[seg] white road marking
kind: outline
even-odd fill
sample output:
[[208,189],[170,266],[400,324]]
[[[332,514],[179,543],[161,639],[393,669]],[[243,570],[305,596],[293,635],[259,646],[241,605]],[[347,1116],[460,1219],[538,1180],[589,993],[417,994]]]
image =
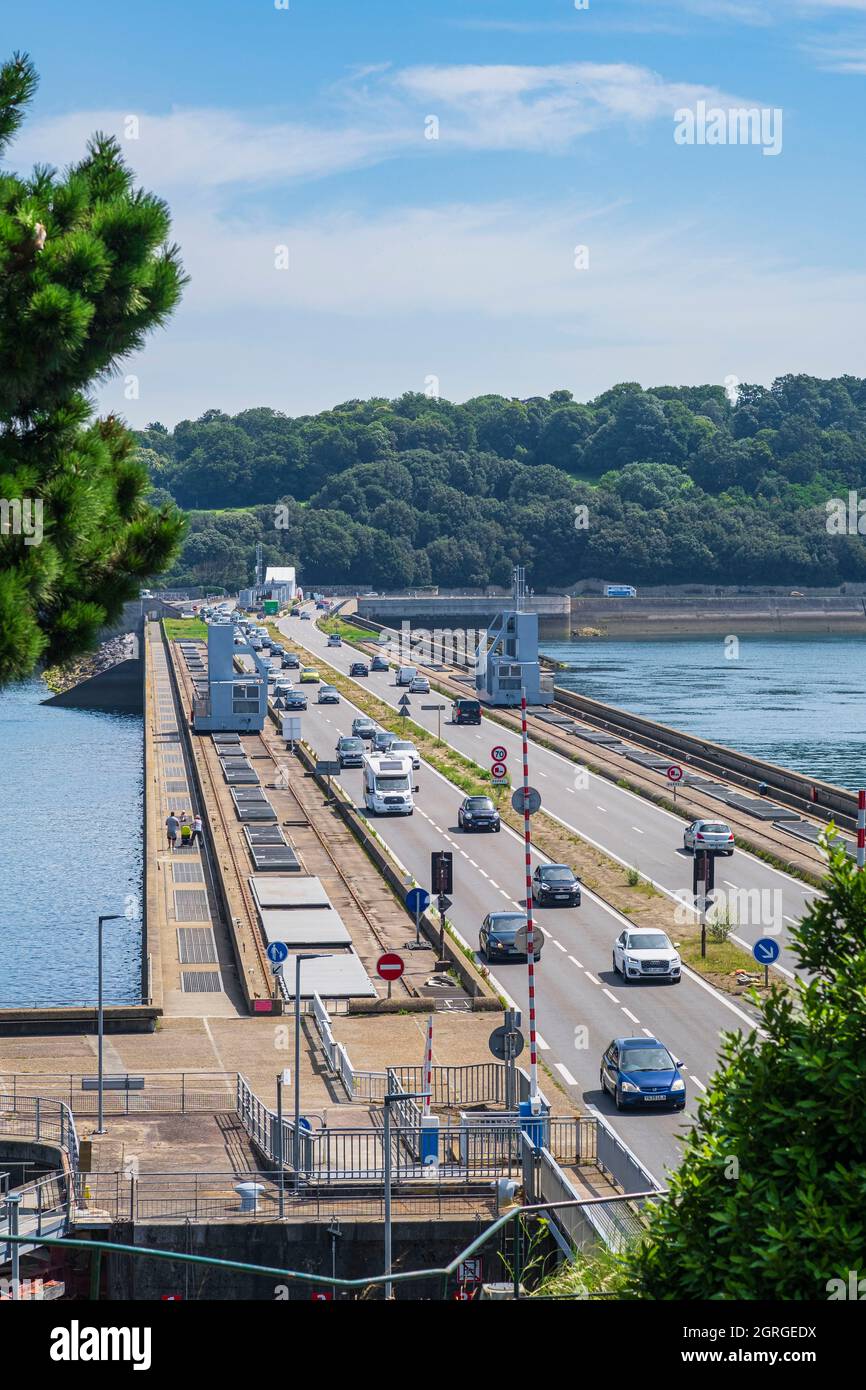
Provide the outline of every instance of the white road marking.
[[637,1026],[639,1026],[639,1020],[629,1009],[624,1006],[621,1006],[622,1010],[627,1017]]
[[797,926],[797,920],[792,917],[785,915],[784,920]]
[[577,1086],[577,1082],[568,1069],[560,1061],[554,1064],[556,1069],[560,1072],[567,1084],[573,1086]]
[[603,991],[610,1000],[619,1006],[620,1001],[616,997],[607,987],[603,987]]
[[544,1051],[549,1050],[549,1045],[540,1033],[536,1032],[536,1040],[538,1048]]
[[491,884],[494,888],[499,888],[499,887],[498,883],[491,878],[490,880]]
[[593,983],[600,986],[600,981],[586,969],[584,972],[588,979]]
[[509,902],[513,901],[505,890],[500,888],[499,891]]
[[583,970],[582,963],[577,960],[573,955],[569,955],[569,960],[579,968]]
[[648,1037],[654,1037],[654,1034],[647,1028],[643,1027],[642,1032]]
[[476,861],[470,858],[469,861],[472,866],[478,870],[479,866]]
[[639,828],[640,827],[632,826],[631,829],[637,833],[642,834],[645,832]]
[[566,953],[566,947],[562,945],[559,941],[554,939],[554,945],[564,953]]
[[606,814],[608,809],[597,804],[596,809],[599,811]]
[[696,1076],[692,1075],[691,1079],[702,1091],[706,1092],[707,1088],[701,1080]]

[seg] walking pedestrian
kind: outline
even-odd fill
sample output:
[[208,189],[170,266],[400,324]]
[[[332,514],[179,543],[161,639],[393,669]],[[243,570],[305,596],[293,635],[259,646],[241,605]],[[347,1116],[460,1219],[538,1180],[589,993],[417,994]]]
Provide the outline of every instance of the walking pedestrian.
[[179,827],[179,821],[173,810],[170,812],[165,822],[169,850],[172,852],[176,844]]
[[193,820],[192,837],[192,844],[197,840],[203,843],[203,822],[200,815],[196,815]]

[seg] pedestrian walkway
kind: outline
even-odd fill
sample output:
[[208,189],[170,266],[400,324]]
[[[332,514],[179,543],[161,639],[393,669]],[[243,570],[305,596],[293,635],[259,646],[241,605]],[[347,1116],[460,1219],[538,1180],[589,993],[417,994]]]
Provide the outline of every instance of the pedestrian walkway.
[[206,848],[199,843],[167,847],[165,817],[185,811],[190,824],[199,810],[183,741],[179,710],[164,646],[155,640],[149,648],[149,688],[146,704],[147,727],[145,733],[153,745],[152,774],[155,785],[147,790],[154,798],[153,814],[149,819],[150,855],[157,871],[151,881],[154,901],[149,902],[150,932],[158,931],[163,1007],[167,1015],[240,1015],[245,1012],[236,983],[236,970],[229,936],[221,917]]

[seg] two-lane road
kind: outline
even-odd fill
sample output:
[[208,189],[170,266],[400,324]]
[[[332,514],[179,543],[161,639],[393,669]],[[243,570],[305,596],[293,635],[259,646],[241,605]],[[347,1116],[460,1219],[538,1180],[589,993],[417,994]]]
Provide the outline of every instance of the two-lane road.
[[[549,908],[535,911],[546,941],[536,975],[541,1059],[577,1102],[598,1108],[656,1178],[663,1181],[665,1168],[676,1165],[685,1117],[671,1112],[618,1114],[609,1098],[601,1096],[598,1082],[599,1058],[612,1037],[620,1035],[657,1036],[687,1065],[688,1116],[693,1110],[715,1065],[720,1032],[752,1026],[746,1014],[693,976],[687,975],[679,985],[626,983],[612,971],[611,944],[628,920],[585,890],[580,909]],[[457,828],[457,810],[463,794],[424,762],[417,777],[416,811],[412,817],[376,817],[373,825],[396,859],[422,884],[428,884],[431,849],[450,848],[455,856],[455,886],[449,919],[472,948],[477,951],[479,925],[488,911],[522,906],[525,893],[522,840],[506,827],[501,834],[462,834]],[[309,709],[302,717],[303,735],[321,757],[331,757],[340,733],[347,733],[359,710],[343,699],[338,706],[316,704],[316,687],[308,685]],[[527,1015],[526,965],[495,965],[492,971],[497,984]],[[341,780],[359,807],[363,804],[361,771],[346,769]],[[346,655],[346,649],[327,649],[327,657]]]

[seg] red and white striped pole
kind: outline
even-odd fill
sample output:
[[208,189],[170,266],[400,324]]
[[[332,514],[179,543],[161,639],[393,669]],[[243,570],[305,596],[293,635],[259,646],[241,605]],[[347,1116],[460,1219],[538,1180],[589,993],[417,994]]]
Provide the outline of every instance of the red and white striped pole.
[[426,1116],[430,1114],[432,1095],[432,1061],[433,1015],[428,1018],[425,1047],[422,1091],[428,1092],[423,1101],[423,1112]]
[[530,1056],[530,1101],[534,1112],[539,1103],[537,1053],[534,946],[534,929],[532,907],[531,823],[529,808],[528,734],[527,725],[527,704],[524,690],[521,696],[521,723],[522,735],[525,880],[527,924],[527,954]]
[[857,841],[856,861],[858,870],[862,870],[866,864],[866,790],[861,789],[858,794]]

